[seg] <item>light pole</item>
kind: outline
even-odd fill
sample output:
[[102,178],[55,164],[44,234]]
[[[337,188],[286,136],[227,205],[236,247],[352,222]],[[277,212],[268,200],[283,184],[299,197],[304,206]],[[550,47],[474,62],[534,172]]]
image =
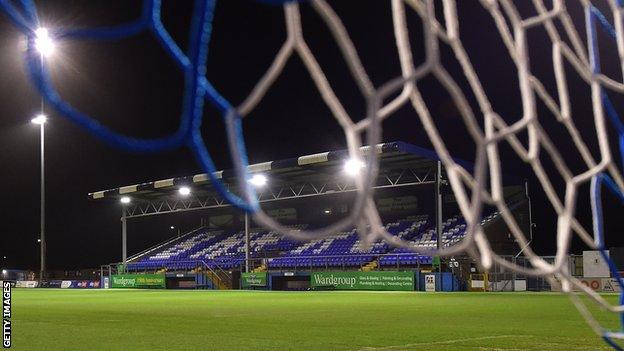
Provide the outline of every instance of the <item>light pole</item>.
[[47,118],[44,114],[40,114],[31,120],[32,123],[40,126],[40,238],[39,236],[40,243],[40,280],[43,280],[46,266],[45,263],[46,246],[45,237],[45,166],[45,143],[44,145],[45,137],[45,125]]
[[123,196],[120,200],[122,207],[122,214],[121,218],[122,230],[122,260],[123,272],[117,272],[120,273],[125,273],[127,264],[127,222],[126,211],[127,205],[131,203],[131,198],[127,196]]
[[[245,272],[249,274],[250,267],[249,262],[250,264],[250,230],[249,213],[245,210],[244,221],[245,243]],[[261,188],[267,185],[268,180],[266,176],[262,174],[255,174],[247,181],[256,188]]]
[[[45,113],[43,96],[41,99],[41,111],[36,117],[31,120],[32,123],[40,126],[40,158],[41,162],[40,169],[40,253],[40,280],[43,280],[46,268],[46,252],[45,229],[45,151],[45,124],[47,120]],[[54,50],[54,44],[50,37],[47,28],[38,28],[35,32],[35,47],[40,55],[41,69],[43,72],[44,64],[44,58],[50,56]]]

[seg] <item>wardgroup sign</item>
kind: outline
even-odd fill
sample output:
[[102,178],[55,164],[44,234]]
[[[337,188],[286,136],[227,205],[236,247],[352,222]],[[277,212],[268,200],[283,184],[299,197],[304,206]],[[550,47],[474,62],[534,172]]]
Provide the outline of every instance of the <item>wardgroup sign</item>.
[[313,272],[310,277],[311,281],[311,287],[315,289],[332,288],[340,290],[389,290],[414,291],[414,272],[408,272],[385,271],[363,272],[356,271],[350,272],[335,271],[337,272]]
[[114,288],[165,288],[165,274],[123,274],[119,275],[111,275],[111,287]]

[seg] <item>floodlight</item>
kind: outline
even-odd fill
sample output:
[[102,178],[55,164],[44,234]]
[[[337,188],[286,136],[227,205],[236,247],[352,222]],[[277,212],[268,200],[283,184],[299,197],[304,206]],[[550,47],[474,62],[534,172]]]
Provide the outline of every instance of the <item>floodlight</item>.
[[323,212],[326,214],[331,214],[332,213],[331,209],[325,209]]
[[188,187],[180,187],[178,191],[180,195],[185,196],[186,196],[190,195],[191,191],[192,190]]
[[36,240],[38,241],[36,242],[41,243],[41,239],[40,238]]
[[47,121],[47,116],[43,114],[40,114],[35,117],[31,119],[31,123],[39,125],[42,125],[46,123]]
[[267,183],[267,178],[265,175],[261,174],[254,174],[249,180],[249,181],[253,186],[258,187],[262,187],[266,185]]
[[50,37],[47,28],[38,28],[35,32],[36,37],[35,40],[35,47],[42,56],[47,57],[53,53],[55,47],[54,43]]
[[5,269],[3,269],[2,272],[3,275],[7,275],[8,273],[9,272]]
[[120,202],[123,204],[129,204],[131,202],[131,198],[127,196],[123,196],[125,197],[121,197]]
[[171,231],[172,230],[176,228],[174,226],[170,226]]
[[360,172],[361,169],[365,167],[365,163],[362,161],[358,159],[354,158],[347,160],[344,165],[344,172],[350,176],[357,176]]

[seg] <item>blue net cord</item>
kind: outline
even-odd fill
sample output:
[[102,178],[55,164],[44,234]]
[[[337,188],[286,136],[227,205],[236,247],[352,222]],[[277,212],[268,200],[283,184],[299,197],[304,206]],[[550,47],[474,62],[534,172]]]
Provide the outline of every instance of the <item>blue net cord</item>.
[[[604,261],[608,264],[612,277],[616,279],[620,289],[619,304],[624,306],[624,283],[620,275],[614,262],[610,258],[605,247],[601,191],[603,184],[624,203],[624,195],[609,175],[603,172],[594,176],[591,180],[591,185],[590,192],[595,245]],[[597,20],[601,27],[611,38],[616,39],[616,32],[604,15],[595,6],[589,6],[586,12],[586,22],[591,69],[594,74],[600,74],[600,61],[596,25]],[[608,117],[614,128],[617,131],[620,151],[620,157],[624,160],[624,125],[616,110],[604,89],[601,93],[601,102],[604,107]],[[609,345],[616,350],[623,350],[611,337],[609,331],[605,331],[602,336],[604,341]],[[624,314],[620,312],[620,332],[624,332]],[[621,1],[618,6],[622,6]]]
[[25,33],[30,32],[34,32],[31,28],[30,23],[33,21],[25,19],[23,15],[18,9],[14,7],[12,3],[7,0],[0,0],[0,8],[8,17],[17,28],[21,31]]
[[[79,111],[61,97],[53,85],[40,55],[35,50],[35,30],[40,27],[34,3],[28,0],[20,0],[18,5],[8,0],[0,0],[0,8],[12,22],[27,38],[27,47],[25,58],[28,73],[43,97],[59,114],[67,118],[106,143],[116,148],[131,152],[146,153],[154,153],[185,146],[190,149],[203,169],[208,175],[216,191],[227,201],[243,211],[254,212],[259,208],[253,189],[243,182],[244,199],[230,192],[221,180],[214,175],[217,169],[201,135],[201,128],[203,120],[204,101],[217,108],[224,120],[229,111],[234,111],[233,107],[214,87],[205,75],[208,50],[212,29],[213,14],[216,0],[196,0],[194,5],[190,35],[190,43],[186,53],[182,51],[164,27],[161,20],[161,0],[144,0],[141,17],[137,20],[116,26],[79,29],[52,29],[49,34],[53,39],[96,40],[118,40],[147,31],[151,32],[184,75],[184,94],[179,128],[169,136],[153,139],[143,139],[131,137],[114,132],[95,119]],[[236,138],[233,143],[245,170],[248,164],[240,118],[234,113],[236,122],[230,125],[236,130],[232,133]],[[289,1],[261,1],[279,5]],[[250,177],[246,172],[244,179]]]

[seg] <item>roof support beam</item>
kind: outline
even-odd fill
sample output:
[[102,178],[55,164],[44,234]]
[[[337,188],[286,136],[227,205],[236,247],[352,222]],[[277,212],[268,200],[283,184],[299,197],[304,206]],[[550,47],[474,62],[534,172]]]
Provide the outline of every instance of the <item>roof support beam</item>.
[[[132,218],[200,210],[231,207],[232,206],[215,194],[202,196],[196,196],[186,201],[173,198],[165,198],[150,200],[137,199],[125,208],[126,218]],[[320,181],[268,187],[258,193],[259,203],[265,203],[288,200],[355,192],[357,190],[353,182],[345,181]],[[396,170],[391,174],[383,174],[378,177],[377,185],[372,189],[379,189],[396,188],[410,186],[433,185],[437,182],[434,177],[435,173],[426,170],[418,172],[410,169]]]

